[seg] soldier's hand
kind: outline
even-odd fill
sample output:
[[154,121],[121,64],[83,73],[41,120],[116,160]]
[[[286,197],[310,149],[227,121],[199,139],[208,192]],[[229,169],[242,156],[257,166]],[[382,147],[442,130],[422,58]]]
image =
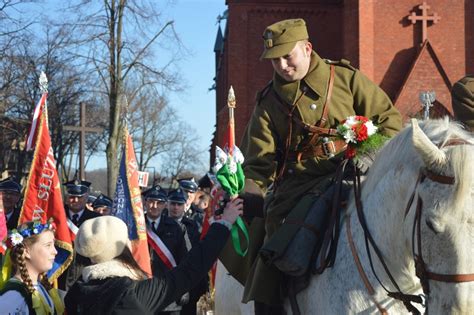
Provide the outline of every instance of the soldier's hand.
[[243,214],[243,200],[239,198],[235,198],[226,203],[221,219],[225,220],[230,223],[232,224],[238,219],[236,218]]

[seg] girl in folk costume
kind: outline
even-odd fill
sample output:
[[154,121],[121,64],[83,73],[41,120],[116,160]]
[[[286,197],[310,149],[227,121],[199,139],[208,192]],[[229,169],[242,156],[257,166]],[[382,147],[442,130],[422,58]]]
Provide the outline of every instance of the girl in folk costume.
[[44,224],[38,221],[24,223],[17,228],[9,232],[6,243],[9,250],[9,257],[12,268],[12,276],[4,285],[0,292],[0,309],[2,314],[51,314],[58,315],[64,313],[64,305],[58,294],[58,291],[52,287],[47,278],[46,272],[51,269],[57,252],[55,248],[54,223],[50,221]]

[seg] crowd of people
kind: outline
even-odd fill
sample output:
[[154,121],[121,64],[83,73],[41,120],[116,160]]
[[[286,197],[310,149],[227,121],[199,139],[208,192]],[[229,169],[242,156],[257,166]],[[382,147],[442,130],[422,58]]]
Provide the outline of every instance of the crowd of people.
[[[210,199],[208,187],[201,187],[192,179],[179,180],[179,187],[170,191],[156,185],[142,192],[147,232],[162,241],[161,252],[149,247],[153,275],[147,275],[139,266],[131,254],[127,226],[122,220],[113,216],[113,200],[102,194],[94,198],[90,193],[91,182],[75,180],[65,183],[65,209],[68,225],[75,235],[73,261],[58,279],[58,288],[53,288],[45,273],[52,268],[56,254],[53,222],[27,222],[18,226],[22,186],[11,178],[0,181],[0,193],[9,232],[7,240],[12,267],[11,277],[0,291],[0,314],[62,314],[66,310],[68,314],[196,314],[196,304],[201,296],[209,290],[208,272],[225,244],[230,228],[242,211],[242,200],[237,198],[229,202],[221,216],[215,217],[205,236],[202,232],[205,215]],[[168,252],[168,259],[174,261],[171,267],[163,256],[163,250]]]

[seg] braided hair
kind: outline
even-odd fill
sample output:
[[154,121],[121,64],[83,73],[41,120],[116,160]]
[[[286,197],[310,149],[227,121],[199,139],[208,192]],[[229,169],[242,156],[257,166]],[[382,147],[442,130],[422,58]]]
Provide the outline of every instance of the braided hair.
[[[37,242],[40,234],[44,231],[49,231],[54,232],[54,225],[51,223],[42,224],[37,222],[27,222],[22,225],[16,230],[11,230],[12,234],[16,234],[17,238],[20,234],[25,235],[15,242],[10,234],[7,240],[7,245],[11,250],[10,254],[11,258],[13,275],[19,273],[22,281],[26,286],[29,293],[33,294],[35,290],[33,283],[28,271],[26,264],[25,252],[27,247],[31,246]],[[39,275],[39,282],[44,286],[46,290],[50,290],[52,286],[47,277],[45,272]]]
[[25,284],[30,294],[32,294],[35,290],[33,283],[29,275],[28,271],[26,267],[25,258],[25,250],[26,248],[24,243],[26,240],[20,244],[19,244],[12,248],[10,253],[12,262],[13,275],[19,272],[23,283]]

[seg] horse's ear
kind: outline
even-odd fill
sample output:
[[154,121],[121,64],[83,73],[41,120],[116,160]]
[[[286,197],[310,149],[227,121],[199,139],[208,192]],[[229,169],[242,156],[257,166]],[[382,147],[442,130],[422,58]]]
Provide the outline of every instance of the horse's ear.
[[412,139],[414,147],[421,156],[427,168],[432,168],[436,166],[443,165],[446,163],[446,154],[440,149],[430,140],[419,126],[417,120],[412,118],[411,120],[412,128]]

